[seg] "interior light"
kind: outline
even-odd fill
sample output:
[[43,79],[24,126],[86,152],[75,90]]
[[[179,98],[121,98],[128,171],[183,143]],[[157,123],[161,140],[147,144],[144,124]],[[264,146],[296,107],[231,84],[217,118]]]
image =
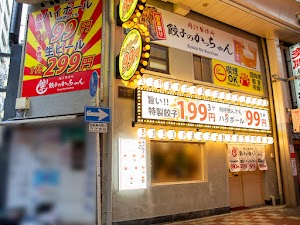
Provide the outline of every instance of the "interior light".
[[217,141],[218,135],[217,133],[213,133],[210,135],[210,139],[215,142]]
[[187,84],[183,84],[181,87],[181,92],[186,93],[189,91],[189,86]]
[[259,106],[262,106],[262,103],[263,99],[257,99],[257,103],[255,103]]
[[268,137],[264,136],[263,138],[262,136],[262,142],[263,144],[267,144],[268,142]]
[[147,79],[146,77],[146,86],[151,87],[154,85],[154,79],[152,77],[148,77]]
[[197,93],[199,96],[203,96],[204,94],[204,88],[203,87],[199,87],[197,90]]
[[176,131],[174,130],[169,130],[168,129],[167,134],[168,139],[173,140],[176,138]]
[[204,134],[203,132],[203,140],[207,141],[210,140],[211,134],[209,132],[205,132]]
[[245,136],[243,135],[239,135],[238,138],[238,142],[243,143],[245,142]]
[[218,134],[218,140],[221,142],[225,141],[225,134],[221,133],[222,134]]
[[158,129],[157,135],[159,139],[165,139],[167,135],[167,134],[166,130],[162,129],[160,129],[159,131]]
[[189,89],[189,93],[193,95],[195,95],[197,92],[197,87],[195,86],[190,86]]
[[256,136],[256,143],[261,144],[262,142],[262,136]]
[[181,140],[185,140],[186,138],[186,132],[181,130],[181,131],[178,132],[178,138]]
[[155,138],[156,136],[156,130],[154,129],[148,129],[147,134],[147,136],[151,139]]
[[253,144],[257,143],[257,140],[256,136],[250,136],[251,138],[251,143]]
[[195,136],[195,133],[192,131],[188,131],[187,130],[186,135],[187,140],[193,140]]
[[180,84],[176,82],[172,84],[172,89],[174,92],[178,92],[180,89]]
[[156,79],[154,82],[154,87],[158,89],[161,89],[162,88],[164,83],[163,82],[161,79]]
[[268,106],[269,103],[268,100],[264,99],[262,102],[263,107],[264,106]]
[[137,134],[139,138],[145,138],[147,135],[147,130],[144,128],[140,128],[137,130]]
[[172,82],[168,81],[165,81],[163,85],[164,89],[168,91],[171,90],[172,86]]
[[203,138],[203,133],[201,132],[196,132],[195,134],[195,138],[197,141],[201,141]]
[[256,105],[257,103],[257,98],[252,98],[252,100],[250,104]]

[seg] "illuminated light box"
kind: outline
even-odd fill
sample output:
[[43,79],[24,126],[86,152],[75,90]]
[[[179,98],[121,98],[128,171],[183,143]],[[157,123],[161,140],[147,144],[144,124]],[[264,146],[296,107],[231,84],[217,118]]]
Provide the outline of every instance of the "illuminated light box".
[[146,165],[146,139],[123,139],[122,137],[119,141],[119,190],[128,190],[145,189],[147,188]]
[[179,126],[198,127],[210,128],[213,127],[217,129],[229,129],[258,132],[270,133],[270,119],[268,109],[262,109],[250,106],[250,107],[198,99],[180,96],[176,94],[171,95],[163,93],[158,93],[151,91],[147,91],[139,88],[137,91],[137,99],[136,103],[137,113],[137,121],[143,121],[143,123],[154,123],[167,124]]

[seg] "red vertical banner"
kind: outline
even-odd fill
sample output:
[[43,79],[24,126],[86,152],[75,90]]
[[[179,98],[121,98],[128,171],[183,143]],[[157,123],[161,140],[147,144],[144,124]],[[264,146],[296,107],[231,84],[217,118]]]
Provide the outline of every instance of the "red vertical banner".
[[28,30],[26,44],[22,91],[22,97],[38,96],[90,89],[89,88],[90,82],[93,72],[100,75],[101,61],[102,16],[102,0],[79,0],[46,9],[34,12],[29,15]]

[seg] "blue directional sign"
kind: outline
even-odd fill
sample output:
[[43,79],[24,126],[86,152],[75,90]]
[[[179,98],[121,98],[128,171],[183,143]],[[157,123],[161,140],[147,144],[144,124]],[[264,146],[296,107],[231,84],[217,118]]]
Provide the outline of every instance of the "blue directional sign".
[[110,123],[111,121],[111,115],[110,108],[98,107],[89,106],[85,106],[84,111],[85,118],[85,122],[90,122],[97,123],[95,122],[102,123]]

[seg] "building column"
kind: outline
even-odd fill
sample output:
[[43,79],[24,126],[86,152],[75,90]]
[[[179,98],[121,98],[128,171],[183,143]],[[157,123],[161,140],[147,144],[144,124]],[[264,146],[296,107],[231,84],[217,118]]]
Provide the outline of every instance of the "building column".
[[[276,123],[277,129],[279,150],[280,164],[282,176],[284,198],[286,206],[291,207],[297,206],[296,193],[293,175],[292,171],[292,167],[290,155],[290,147],[293,143],[292,136],[292,130],[289,124],[289,114],[287,109],[291,107],[289,104],[290,101],[289,84],[285,82],[281,81],[272,82],[272,90],[274,102],[274,107],[276,118]],[[277,34],[273,32],[269,32],[266,35],[267,50],[268,52],[270,71],[271,75],[276,75],[281,78],[286,78],[285,71],[283,67],[283,58],[279,44],[279,39]]]

